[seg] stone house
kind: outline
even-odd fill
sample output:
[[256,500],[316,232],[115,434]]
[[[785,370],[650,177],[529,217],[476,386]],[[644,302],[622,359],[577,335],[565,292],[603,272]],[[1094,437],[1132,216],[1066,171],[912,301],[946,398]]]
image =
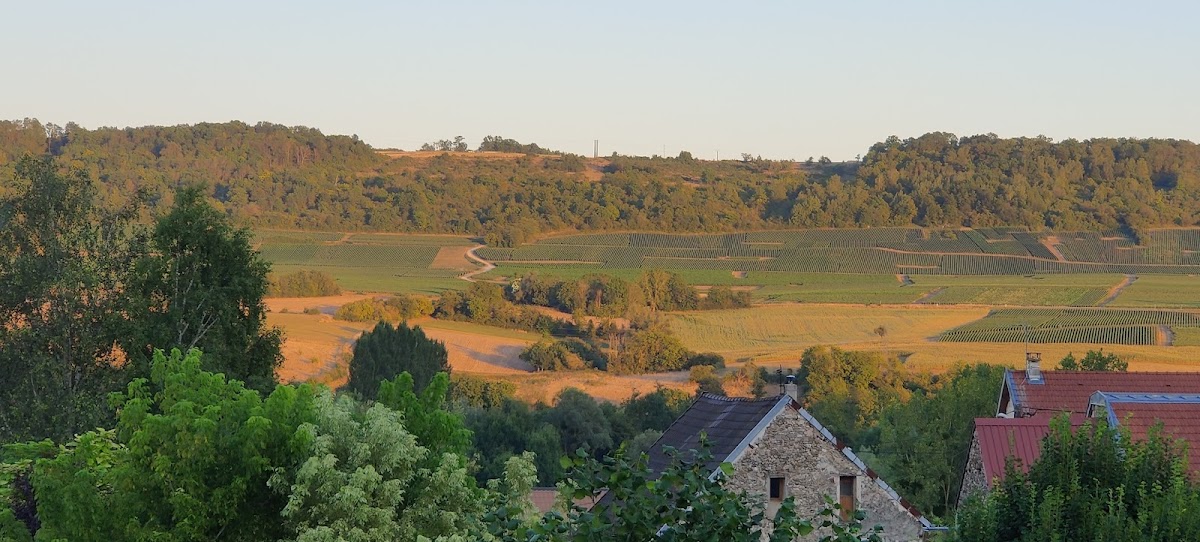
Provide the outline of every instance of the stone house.
[[1194,434],[1200,445],[1200,426],[1193,428],[1190,423],[1200,411],[1200,399],[1200,373],[1075,371],[1041,371],[1039,354],[1029,353],[1024,370],[1007,370],[1002,383],[995,418],[977,418],[958,500],[960,505],[973,494],[988,492],[1004,475],[1006,462],[1011,458],[1019,459],[1019,468],[1025,470],[1040,457],[1042,439],[1049,433],[1051,419],[1066,414],[1073,428],[1082,425],[1088,417],[1105,418],[1117,424],[1129,417],[1133,436],[1144,435],[1144,429],[1156,422],[1162,422],[1166,433],[1189,441]]
[[[862,462],[857,456],[796,402],[792,394],[757,400],[737,399],[701,394],[693,403],[665,432],[649,451],[650,467],[661,472],[671,461],[663,448],[670,447],[680,451],[699,449],[702,433],[713,456],[706,468],[716,476],[721,462],[729,462],[735,467],[727,486],[765,503],[769,518],[785,498],[794,497],[799,514],[808,518],[823,508],[827,496],[847,509],[857,509],[866,512],[865,526],[882,525],[884,539],[888,541],[920,540],[926,533],[943,529],[933,525]],[[789,386],[789,392],[795,393],[794,384]]]

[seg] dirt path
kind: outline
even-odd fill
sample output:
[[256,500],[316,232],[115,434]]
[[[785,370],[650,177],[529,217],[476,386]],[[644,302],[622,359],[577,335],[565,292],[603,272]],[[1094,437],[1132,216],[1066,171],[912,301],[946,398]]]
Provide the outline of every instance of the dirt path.
[[488,272],[496,268],[494,264],[479,257],[475,252],[480,248],[482,248],[486,245],[477,245],[468,250],[464,255],[469,259],[484,266],[474,271],[468,272],[458,277],[461,279],[470,282],[474,282],[477,280],[474,277]]
[[1053,254],[1058,261],[1067,261],[1060,251],[1057,247],[1059,243],[1059,239],[1053,235],[1042,240],[1041,243],[1045,248]]
[[1106,295],[1102,300],[1098,302],[1096,306],[1101,307],[1106,306],[1116,299],[1123,290],[1135,282],[1138,279],[1136,275],[1129,274],[1125,276],[1121,282],[1109,289]]
[[913,304],[926,304],[937,295],[943,291],[947,289],[947,287],[939,287],[925,294],[913,302]]
[[1160,346],[1172,346],[1174,341],[1174,331],[1167,325],[1159,325],[1157,328],[1155,345]]

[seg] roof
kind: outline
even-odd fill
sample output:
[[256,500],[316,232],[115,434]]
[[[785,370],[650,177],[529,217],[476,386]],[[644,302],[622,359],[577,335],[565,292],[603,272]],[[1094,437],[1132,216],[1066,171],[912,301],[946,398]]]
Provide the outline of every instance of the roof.
[[715,471],[721,463],[736,458],[748,443],[792,400],[787,396],[783,396],[754,400],[730,398],[701,393],[688,409],[670,425],[649,451],[649,467],[656,472],[662,472],[670,463],[670,458],[665,452],[665,447],[671,447],[680,452],[699,450],[701,433],[705,435],[712,457],[706,464],[706,470]]
[[[975,436],[979,443],[987,486],[991,488],[994,480],[1004,478],[1008,457],[1014,457],[1019,460],[1018,467],[1024,472],[1028,472],[1029,468],[1040,456],[1042,440],[1050,433],[1050,423],[1054,417],[1049,414],[1025,418],[975,418]],[[1083,414],[1072,414],[1070,418],[1071,427],[1076,428],[1083,424],[1086,418]]]
[[1092,394],[1102,390],[1117,390],[1135,393],[1183,393],[1200,394],[1200,373],[1164,372],[1053,371],[1042,371],[1043,384],[1029,383],[1024,370],[1008,370],[1005,376],[1004,388],[1011,391],[1009,395],[1014,403],[1014,411],[1018,417],[1030,416],[1040,413],[1067,412],[1085,414]]
[[[1096,392],[1092,397],[1090,402],[1100,408],[1104,408],[1109,424],[1114,427],[1121,426],[1127,428],[1134,439],[1142,439],[1146,437],[1150,428],[1159,423],[1162,424],[1163,433],[1187,443],[1189,450],[1197,450],[1200,445],[1200,394],[1167,394]],[[1193,473],[1200,473],[1200,461],[1190,462]]]
[[712,457],[706,464],[706,468],[715,476],[722,462],[732,462],[739,458],[751,442],[755,440],[785,408],[792,408],[822,436],[825,440],[862,471],[892,500],[909,513],[921,524],[923,530],[943,530],[945,527],[936,527],[865,464],[855,453],[787,395],[765,399],[754,400],[730,398],[701,393],[687,410],[671,424],[649,451],[649,467],[659,474],[669,466],[671,460],[664,451],[664,447],[671,447],[681,452],[699,450],[701,433],[706,435]]
[[[559,494],[559,489],[556,487],[536,487],[531,490],[530,498],[533,504],[538,511],[543,514],[554,509],[554,506]],[[590,509],[593,504],[593,498],[574,499],[575,505],[585,509]]]

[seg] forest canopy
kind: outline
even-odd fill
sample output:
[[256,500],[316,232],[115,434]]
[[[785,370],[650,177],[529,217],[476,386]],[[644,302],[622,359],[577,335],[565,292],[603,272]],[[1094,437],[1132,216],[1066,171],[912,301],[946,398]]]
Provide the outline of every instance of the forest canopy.
[[[941,227],[1017,226],[1035,230],[1137,231],[1152,226],[1192,226],[1200,224],[1200,147],[1188,141],[1157,139],[1105,139],[1053,141],[1047,138],[1000,138],[992,134],[963,137],[938,132],[904,140],[894,136],[872,146],[858,163],[807,163],[755,159],[703,161],[682,153],[677,158],[617,156],[587,160],[577,155],[529,154],[509,159],[487,158],[486,153],[386,158],[356,137],[326,135],[312,128],[238,122],[157,127],[84,129],[72,123],[62,127],[29,120],[0,122],[0,193],[12,191],[12,164],[23,155],[49,152],[60,165],[83,170],[99,181],[102,198],[117,204],[141,189],[150,192],[152,207],[171,206],[173,189],[201,181],[219,209],[243,226],[451,233],[484,236],[490,245],[516,245],[549,231],[626,229],[706,232],[782,228],[906,226]],[[543,148],[491,135],[479,148],[533,153]]]

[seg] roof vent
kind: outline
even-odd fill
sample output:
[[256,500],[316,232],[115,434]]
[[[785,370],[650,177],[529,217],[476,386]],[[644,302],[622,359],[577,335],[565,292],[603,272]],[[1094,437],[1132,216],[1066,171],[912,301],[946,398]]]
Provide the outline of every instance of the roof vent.
[[1044,384],[1044,379],[1040,367],[1040,363],[1041,357],[1040,353],[1028,352],[1026,354],[1026,381],[1030,384]]

